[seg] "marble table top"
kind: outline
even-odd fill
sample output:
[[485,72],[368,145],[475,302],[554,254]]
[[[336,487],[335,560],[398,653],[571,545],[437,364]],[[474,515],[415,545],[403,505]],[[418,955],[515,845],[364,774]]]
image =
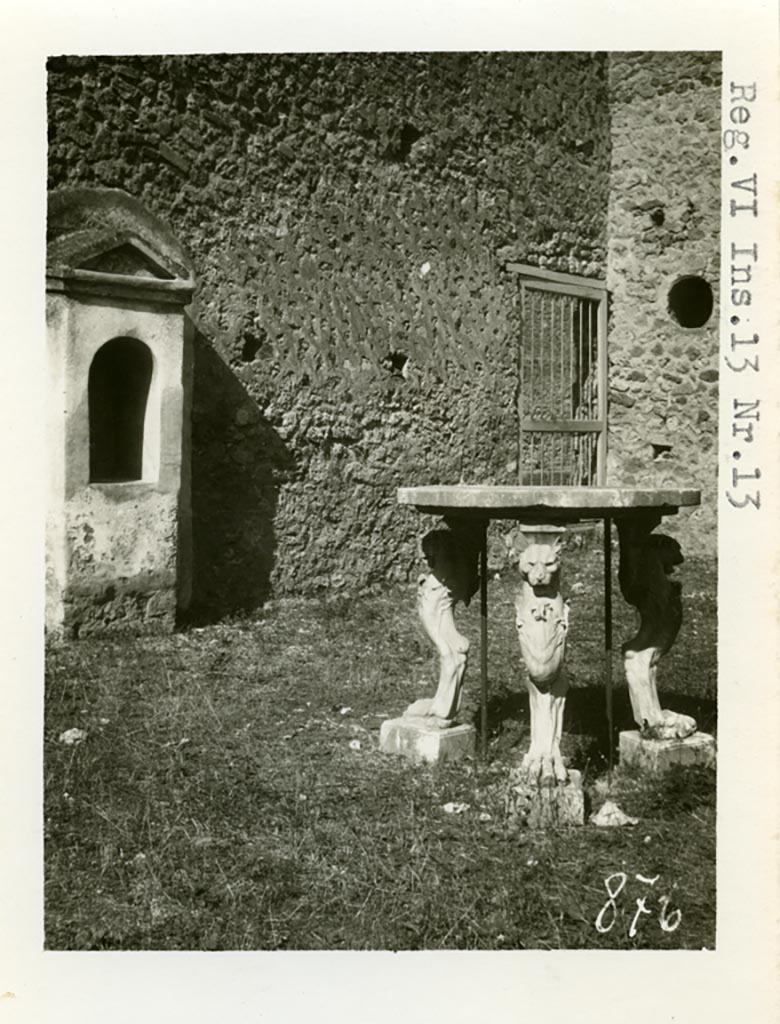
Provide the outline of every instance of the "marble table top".
[[416,507],[419,511],[444,516],[468,516],[476,518],[502,518],[528,522],[547,523],[575,522],[583,519],[618,518],[652,514],[675,515],[680,507],[700,505],[700,493],[697,489],[643,488],[611,486],[594,487],[520,486],[490,486],[461,484],[449,486],[400,487],[397,496],[399,503]]

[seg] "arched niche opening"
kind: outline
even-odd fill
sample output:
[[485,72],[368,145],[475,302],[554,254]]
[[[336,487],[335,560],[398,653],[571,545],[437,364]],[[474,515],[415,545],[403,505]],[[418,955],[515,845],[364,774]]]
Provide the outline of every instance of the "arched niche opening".
[[144,343],[135,338],[119,337],[106,342],[96,353],[90,366],[88,386],[90,482],[123,482],[142,480],[144,473],[144,435],[148,402],[153,369],[153,354]]

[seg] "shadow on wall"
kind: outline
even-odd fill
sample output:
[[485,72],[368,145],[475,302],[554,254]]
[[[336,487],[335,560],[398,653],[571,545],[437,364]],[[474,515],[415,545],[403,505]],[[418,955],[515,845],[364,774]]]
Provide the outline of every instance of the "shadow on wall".
[[254,400],[201,333],[194,332],[193,361],[191,488],[192,526],[192,598],[184,619],[191,624],[203,624],[257,608],[269,597],[276,544],[274,524],[280,486],[293,475],[294,460],[285,443],[263,417]]

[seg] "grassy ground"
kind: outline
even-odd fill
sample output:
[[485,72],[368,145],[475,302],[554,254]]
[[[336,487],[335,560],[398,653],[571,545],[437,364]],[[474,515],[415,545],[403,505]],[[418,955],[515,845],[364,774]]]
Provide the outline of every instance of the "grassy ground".
[[[278,604],[253,619],[179,633],[173,637],[83,641],[48,649],[45,742],[46,938],[51,949],[164,949],[713,948],[715,924],[715,785],[712,771],[682,768],[653,781],[617,772],[609,795],[641,821],[636,827],[573,829],[543,832],[511,830],[502,814],[497,789],[527,742],[528,714],[511,614],[514,579],[491,581],[491,737],[488,761],[419,768],[377,751],[379,724],[419,696],[432,694],[437,661],[415,617],[413,586],[374,598]],[[571,596],[572,619],[567,658],[572,687],[567,704],[565,754],[583,771],[592,809],[605,800],[607,738],[603,720],[600,562],[595,552],[568,552],[563,589]],[[682,568],[686,619],[678,642],[660,667],[667,706],[695,714],[702,729],[715,730],[715,564],[689,560]],[[457,616],[473,643],[466,716],[478,717],[479,613],[474,605]],[[615,639],[632,635],[633,611],[616,600]],[[617,726],[631,727],[626,690],[619,686],[615,701]],[[68,747],[58,737],[73,726],[87,731],[84,742]],[[458,814],[445,811],[448,803],[469,805]],[[610,907],[605,879],[614,891],[623,886]],[[631,927],[642,897],[647,909]]]

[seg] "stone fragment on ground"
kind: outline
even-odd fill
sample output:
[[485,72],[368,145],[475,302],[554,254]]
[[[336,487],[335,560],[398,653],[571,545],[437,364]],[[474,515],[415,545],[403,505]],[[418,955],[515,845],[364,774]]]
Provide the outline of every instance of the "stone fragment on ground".
[[611,800],[607,800],[597,812],[590,815],[590,823],[600,827],[618,827],[628,825],[637,825],[640,818],[632,817],[624,813],[617,803]]
[[460,802],[449,802],[442,805],[442,810],[450,814],[461,814],[470,809],[470,804]]
[[67,745],[76,745],[82,742],[87,738],[87,731],[77,728],[71,728],[60,734],[59,741]]

